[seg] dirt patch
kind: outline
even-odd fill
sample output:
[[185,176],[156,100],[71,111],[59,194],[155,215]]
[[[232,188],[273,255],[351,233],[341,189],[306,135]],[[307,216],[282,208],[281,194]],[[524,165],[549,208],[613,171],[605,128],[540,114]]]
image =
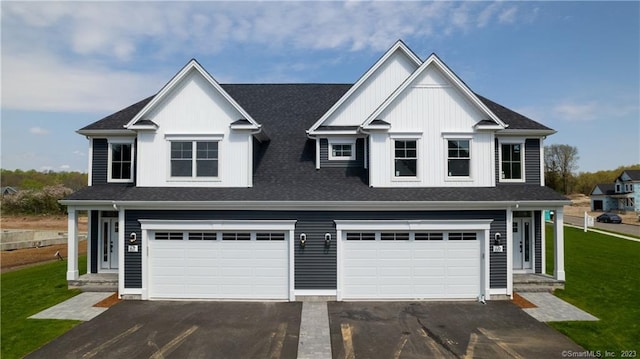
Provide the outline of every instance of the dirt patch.
[[512,302],[518,306],[522,308],[536,308],[537,306],[532,303],[528,301],[517,293],[513,293],[513,298]]
[[[0,271],[3,273],[9,271],[15,270],[38,263],[60,260],[60,259],[56,257],[56,252],[60,254],[65,261],[67,257],[67,244],[60,244],[56,245],[34,248],[21,249],[10,251],[0,251]],[[79,254],[87,254],[87,241],[79,241]]]
[[97,307],[99,307],[108,308],[120,302],[122,300],[118,298],[118,293],[114,293],[114,294],[97,303],[92,306]]
[[[10,215],[8,216],[3,214],[0,218],[0,229],[7,229],[39,230],[53,230],[66,232],[68,230],[67,217],[66,215],[49,216],[16,216]],[[87,217],[81,215],[78,219],[78,230],[81,232],[87,232]]]

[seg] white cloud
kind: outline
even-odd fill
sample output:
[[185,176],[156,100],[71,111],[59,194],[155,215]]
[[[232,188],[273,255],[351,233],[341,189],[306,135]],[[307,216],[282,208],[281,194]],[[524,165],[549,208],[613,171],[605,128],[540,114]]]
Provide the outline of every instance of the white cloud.
[[73,154],[77,156],[83,157],[87,155],[84,152],[76,150],[77,151],[73,151]]
[[71,168],[71,166],[66,164],[59,166],[59,169],[62,170],[67,170]]
[[[515,4],[504,10],[504,3],[430,2],[126,2],[10,2],[3,4],[2,19],[3,49],[2,106],[8,108],[29,110],[90,112],[111,111],[155,92],[177,71],[175,60],[185,61],[191,57],[216,59],[235,51],[234,56],[246,57],[250,54],[243,54],[242,49],[251,46],[273,57],[285,53],[330,50],[382,52],[398,39],[426,39],[498,23],[512,22],[516,15]],[[216,73],[216,78],[225,78],[225,74]]]
[[558,104],[553,107],[554,114],[562,120],[571,121],[588,121],[596,119],[598,117],[599,113],[597,104],[594,102],[582,103],[568,102]]
[[46,129],[41,127],[36,126],[30,128],[29,131],[31,134],[40,135],[45,135],[49,134],[49,130]]

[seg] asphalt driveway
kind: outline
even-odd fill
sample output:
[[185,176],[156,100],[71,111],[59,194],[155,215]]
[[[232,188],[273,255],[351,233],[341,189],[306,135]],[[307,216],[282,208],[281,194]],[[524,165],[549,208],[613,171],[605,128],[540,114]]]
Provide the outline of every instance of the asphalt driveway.
[[123,301],[92,320],[81,324],[27,357],[32,358],[237,358],[295,358],[297,354],[301,307],[302,303],[236,302],[191,302]]
[[492,301],[484,305],[476,302],[330,302],[328,307],[330,323],[332,352],[334,358],[537,358],[563,358],[563,351],[583,351],[583,349],[566,337],[545,324],[537,321],[509,301]]

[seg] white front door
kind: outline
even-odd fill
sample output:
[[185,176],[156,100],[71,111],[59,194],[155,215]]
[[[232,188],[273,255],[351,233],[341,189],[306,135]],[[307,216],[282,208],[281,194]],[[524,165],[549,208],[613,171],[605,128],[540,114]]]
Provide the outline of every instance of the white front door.
[[533,240],[531,232],[531,224],[532,222],[530,218],[513,218],[513,244],[512,248],[513,254],[513,270],[531,270],[533,261]]
[[100,269],[103,271],[118,270],[118,230],[118,218],[103,218],[101,224],[101,230],[100,257]]

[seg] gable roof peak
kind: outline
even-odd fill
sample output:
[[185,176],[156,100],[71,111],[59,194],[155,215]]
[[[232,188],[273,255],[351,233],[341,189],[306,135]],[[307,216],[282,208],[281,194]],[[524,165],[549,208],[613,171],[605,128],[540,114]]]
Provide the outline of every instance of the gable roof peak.
[[260,129],[261,125],[254,120],[222,87],[194,57],[179,71],[173,76],[169,82],[162,87],[158,93],[123,127],[128,129],[142,119],[147,114],[171,92],[175,88],[194,70],[201,76],[227,101],[256,129]]
[[385,62],[395,53],[400,50],[417,68],[422,64],[422,61],[400,38],[379,58],[337,102],[312,126],[307,131],[307,133],[311,134],[316,130],[350,98]]

